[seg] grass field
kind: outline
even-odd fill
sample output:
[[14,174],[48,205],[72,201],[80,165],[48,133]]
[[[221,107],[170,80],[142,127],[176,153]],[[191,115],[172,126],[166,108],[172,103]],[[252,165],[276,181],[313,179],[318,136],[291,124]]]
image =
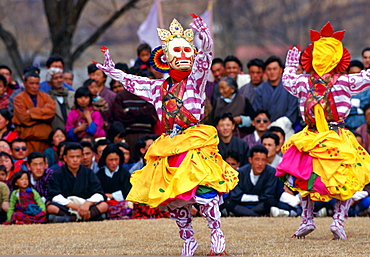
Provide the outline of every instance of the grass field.
[[[159,219],[157,220],[128,220],[72,223],[29,225],[14,225],[1,227],[0,244],[0,254],[5,255],[150,255],[173,256],[180,255],[182,242],[178,235],[178,230],[175,222],[169,219]],[[365,217],[361,218],[350,218],[345,223],[348,240],[338,241],[331,240],[332,236],[329,227],[332,219],[328,217],[315,219],[317,229],[304,239],[294,239],[290,238],[300,224],[300,218],[222,218],[222,229],[226,237],[226,250],[230,256],[370,256],[370,219]],[[200,245],[195,255],[204,256],[209,253],[209,239],[210,231],[207,227],[205,219],[195,218],[193,224],[196,233],[195,237]]]

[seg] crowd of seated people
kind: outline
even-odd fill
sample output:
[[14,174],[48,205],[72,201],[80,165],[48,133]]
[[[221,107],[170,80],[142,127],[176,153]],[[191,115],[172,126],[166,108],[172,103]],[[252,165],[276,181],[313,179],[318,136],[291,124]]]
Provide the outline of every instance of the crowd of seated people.
[[[40,69],[32,66],[25,67],[21,84],[14,80],[11,69],[6,65],[0,65],[0,222],[4,224],[20,224],[80,221],[96,221],[106,219],[152,218],[168,218],[169,214],[159,209],[131,203],[125,199],[131,189],[130,175],[145,165],[145,154],[150,146],[163,131],[153,105],[127,91],[122,83],[112,80],[107,87],[107,76],[93,64],[87,65],[86,80],[80,85],[73,84],[73,73],[64,69],[63,58],[54,55],[49,58],[46,65],[45,81],[40,81]],[[239,185],[224,197],[224,204],[220,206],[223,216],[300,216],[300,194],[291,190],[275,177],[275,169],[282,159],[281,147],[290,136],[306,126],[299,114],[298,101],[283,88],[281,80],[284,64],[279,57],[272,56],[265,61],[257,58],[247,62],[247,72],[243,72],[243,63],[236,57],[231,55],[224,58],[215,58],[211,67],[213,78],[208,81],[206,87],[206,117],[202,122],[215,126],[219,135],[219,153],[235,169],[239,171]],[[358,95],[352,99],[352,107],[348,120],[348,129],[354,132],[360,143],[369,151],[370,139],[370,90]],[[123,63],[117,63],[115,67],[131,74],[157,79],[164,76],[153,69],[149,62],[150,46],[143,44],[138,47],[138,58],[132,68]],[[370,214],[370,184],[353,196],[353,205],[350,211],[351,216],[366,216]],[[350,74],[369,68],[370,47],[363,50],[363,61],[353,60],[346,71]],[[315,202],[315,211],[318,216],[330,215],[335,200],[328,202]]]

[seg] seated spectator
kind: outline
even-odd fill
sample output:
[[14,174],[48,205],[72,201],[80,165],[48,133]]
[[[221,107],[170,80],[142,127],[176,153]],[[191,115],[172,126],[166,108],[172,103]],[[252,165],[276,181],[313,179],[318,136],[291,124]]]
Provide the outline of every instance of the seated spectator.
[[7,140],[8,142],[12,142],[14,139],[19,137],[19,134],[16,132],[12,131],[11,127],[12,125],[12,121],[11,123],[12,117],[8,110],[4,109],[0,109],[0,138]]
[[63,74],[63,83],[65,83],[72,87],[73,89],[73,79],[74,77],[72,71],[67,69],[64,69]]
[[364,66],[364,70],[366,70],[370,68],[370,47],[367,47],[362,50],[362,62]]
[[82,137],[86,135],[90,135],[95,138],[104,137],[106,136],[105,132],[103,128],[104,124],[104,121],[99,111],[94,111],[92,107],[92,96],[90,92],[87,88],[82,87],[77,90],[75,94],[75,104],[71,111],[68,115],[66,125],[66,130],[69,137],[74,141],[80,141]]
[[370,103],[368,104],[366,104],[363,109],[364,115],[366,122],[359,127],[357,128],[355,132],[361,135],[363,142],[363,146],[370,154],[370,135],[368,131],[369,131],[370,127]]
[[286,127],[292,128],[296,121],[298,117],[298,102],[296,98],[292,95],[283,87],[282,82],[282,77],[284,65],[281,59],[275,56],[271,56],[266,60],[265,64],[266,68],[265,70],[268,80],[262,83],[257,87],[255,97],[252,103],[254,110],[262,109],[267,110],[271,116],[271,122],[280,121],[286,125]]
[[67,135],[65,131],[63,129],[59,128],[54,128],[49,135],[48,141],[51,147],[47,148],[44,152],[45,155],[47,159],[48,167],[50,167],[57,163],[58,163],[59,159],[59,154],[58,156],[57,148],[60,142],[67,140]]
[[131,174],[138,170],[142,169],[146,164],[146,159],[145,161],[144,157],[149,148],[159,136],[154,134],[150,135],[147,135],[139,137],[136,142],[135,147],[135,154],[134,159],[136,162],[131,168],[129,171]]
[[252,133],[247,135],[242,139],[248,143],[249,148],[251,148],[255,145],[261,144],[261,137],[267,130],[267,129],[271,123],[269,113],[265,110],[257,110],[255,115],[252,121],[252,125],[255,129],[256,130]]
[[30,178],[30,186],[36,190],[40,195],[44,203],[46,200],[48,196],[48,187],[49,181],[54,171],[47,167],[47,161],[46,157],[43,153],[39,152],[33,152],[29,154],[28,159],[28,165],[29,169],[28,171]]
[[236,57],[232,55],[228,55],[224,60],[224,63],[226,75],[235,79],[238,86],[238,88],[240,88],[244,85],[250,82],[250,77],[248,74],[244,74],[243,71],[243,67],[241,61]]
[[8,176],[6,168],[4,165],[0,165],[0,182],[4,182],[5,183],[7,179]]
[[0,109],[8,109],[9,101],[9,97],[7,93],[6,94],[7,86],[7,82],[6,78],[2,75],[0,73]]
[[63,154],[65,146],[71,142],[68,141],[63,141],[58,144],[56,154],[57,152],[58,159],[57,163],[56,163],[49,168],[53,170],[54,170],[58,168],[59,167],[63,166],[65,164],[63,158]]
[[239,130],[245,134],[248,134],[252,132],[252,126],[251,119],[254,115],[254,111],[250,103],[247,98],[240,94],[238,92],[236,81],[230,77],[223,77],[219,83],[219,89],[221,97],[217,99],[213,109],[213,120],[221,114],[226,113],[230,113],[233,117],[234,121],[238,126]]
[[48,93],[55,102],[56,109],[55,112],[55,116],[52,123],[52,128],[64,127],[66,122],[67,116],[73,106],[74,100],[74,91],[71,91],[64,87],[63,86],[63,71],[58,68],[51,68],[47,70],[46,79],[51,86],[51,88]]
[[269,215],[271,207],[276,205],[277,203],[275,192],[277,186],[278,180],[275,176],[275,169],[268,165],[267,164],[267,157],[268,151],[264,146],[256,145],[251,150],[249,160],[250,164],[240,168],[239,171],[239,183],[230,193],[230,202],[227,207],[230,212],[234,213],[235,216],[260,216]]
[[0,139],[0,152],[5,152],[9,154],[10,156],[12,153],[11,148],[9,142],[5,139]]
[[30,180],[29,175],[26,170],[22,170],[17,172],[13,175],[12,182],[12,186],[14,190],[11,195],[10,199],[9,208],[7,214],[7,222],[4,224],[22,224],[43,223],[47,222],[46,215],[45,205],[40,196],[38,192],[30,187]]
[[217,129],[220,141],[218,146],[219,152],[224,159],[226,154],[230,149],[236,151],[239,155],[240,165],[243,166],[248,163],[248,154],[249,148],[247,143],[241,139],[237,137],[233,136],[233,131],[235,127],[235,123],[233,118],[230,113],[226,113],[216,119],[216,129]]
[[109,82],[110,88],[113,92],[117,94],[122,91],[125,90],[122,83],[119,81],[114,80],[112,79],[110,83]]
[[94,148],[95,146],[96,140],[92,136],[86,135],[88,136],[84,136],[81,140],[80,142],[85,141],[86,141],[90,142],[93,146]]
[[[97,95],[105,99],[105,100],[108,104],[109,108],[109,110],[111,110],[116,94],[105,86],[105,81],[106,83],[107,76],[104,72],[97,68],[95,64],[93,63],[88,66],[88,77],[96,81],[98,86],[98,91]],[[108,122],[110,118],[110,112],[107,112],[103,115],[104,121]]]
[[299,205],[301,201],[300,195],[298,192],[294,192],[291,190],[279,180],[278,181],[278,182],[276,190],[277,199],[279,199],[279,201],[276,205],[276,206],[271,207],[271,213],[270,213],[272,217],[296,217],[302,214],[302,209],[300,205]]
[[280,152],[279,139],[279,137],[275,134],[271,132],[267,132],[269,133],[266,133],[261,137],[262,145],[265,146],[268,151],[267,161],[267,165],[268,164],[274,168],[276,168],[278,164],[282,161],[282,157],[277,154]]
[[39,91],[40,86],[39,82],[40,80],[39,75],[33,72],[25,73],[24,82],[25,90],[17,95],[14,99],[14,113],[13,122],[15,126],[15,131],[20,133],[20,137],[27,140],[27,146],[30,152],[37,151],[43,152],[48,147],[47,140],[48,136],[52,129],[51,122],[55,115],[55,101],[46,93]]
[[116,219],[128,218],[131,216],[132,208],[127,208],[128,202],[123,200],[127,199],[126,198],[131,188],[130,178],[131,174],[125,169],[122,166],[124,160],[123,153],[116,144],[109,144],[104,150],[102,156],[99,161],[99,165],[100,169],[97,174],[98,179],[100,180],[101,185],[106,197],[110,200],[115,200],[113,201],[108,201],[109,208],[107,213],[109,218]]
[[[49,72],[47,71],[51,68],[58,68],[62,70],[63,72],[64,68],[64,61],[62,57],[58,55],[53,55],[49,57],[46,63],[46,71]],[[48,93],[52,87],[49,81],[48,82],[47,80],[40,83],[40,91],[43,92]],[[71,85],[68,84],[63,82],[63,87],[64,87],[71,91],[75,91],[74,90]]]
[[87,168],[91,169],[95,173],[97,173],[99,170],[98,164],[94,161],[95,154],[93,144],[92,146],[91,142],[85,141],[81,141],[80,143],[83,148],[83,152],[82,159],[81,163]]
[[236,170],[238,170],[240,166],[239,154],[236,152],[232,150],[231,150],[227,152],[225,156],[225,160],[230,166]]
[[9,200],[10,192],[8,187],[4,182],[0,182],[0,224],[1,224],[6,221],[7,212],[9,207]]
[[280,150],[279,155],[281,155],[282,157],[281,148],[285,142],[286,138],[285,137],[285,131],[281,128],[277,126],[270,126],[267,131],[267,132],[271,132],[279,136],[279,144]]
[[63,158],[66,164],[55,170],[49,184],[49,189],[48,200],[50,201],[47,206],[47,210],[49,214],[49,222],[62,222],[75,221],[80,219],[85,220],[97,220],[102,219],[102,214],[108,211],[108,206],[105,201],[104,194],[98,179],[92,170],[82,165],[81,161],[83,149],[81,145],[77,143],[70,143],[66,145],[63,154]]
[[249,61],[247,65],[248,69],[248,74],[250,75],[251,81],[248,83],[244,85],[239,89],[239,93],[243,95],[252,103],[254,99],[256,88],[263,82],[263,78],[265,67],[265,66],[264,62],[260,59],[255,58]]
[[6,78],[6,83],[4,84],[6,87],[6,93],[8,97],[16,90],[20,88],[19,83],[18,85],[17,81],[13,80],[12,75],[12,70],[6,65],[0,65],[0,74]]
[[99,89],[98,85],[96,81],[92,79],[88,79],[83,83],[83,87],[85,87],[89,89],[92,95],[92,104],[93,108],[95,111],[99,111],[101,113],[102,117],[109,111],[109,106],[105,99],[102,97],[98,95]]
[[28,150],[26,142],[27,141],[21,138],[17,138],[11,143],[11,147],[14,164],[14,172],[16,172],[22,169],[23,170],[27,170],[27,168],[26,163],[27,165]]
[[131,168],[135,163],[133,159],[132,157],[131,159],[131,150],[127,143],[117,142],[119,143],[116,143],[121,151],[122,151],[124,158],[123,165],[122,163],[123,168],[124,168],[129,171]]
[[137,49],[137,54],[138,58],[135,61],[134,67],[138,68],[142,70],[149,70],[150,65],[151,66],[150,62],[151,48],[147,43],[143,43],[139,45]]
[[[360,126],[366,122],[363,114],[363,109],[366,104],[370,103],[370,90],[366,90],[358,94],[351,96],[351,107],[350,112],[345,121],[345,126],[353,132],[354,131]],[[347,69],[348,74],[352,74],[359,73],[364,69],[364,66],[360,61],[356,60],[352,60],[349,65]]]
[[111,141],[112,143],[116,143],[121,142],[125,140],[126,130],[122,122],[118,121],[114,121],[111,125],[107,132],[107,139]]
[[95,143],[94,149],[95,151],[95,162],[99,163],[100,158],[102,155],[103,151],[107,145],[111,143],[111,141],[107,139],[103,138],[99,140]]
[[[14,169],[14,163],[12,157],[8,153],[4,152],[0,152],[0,165],[1,165],[5,166],[7,175],[6,182],[9,187],[11,187],[11,179],[13,175],[16,171]],[[19,171],[18,169],[17,171]]]

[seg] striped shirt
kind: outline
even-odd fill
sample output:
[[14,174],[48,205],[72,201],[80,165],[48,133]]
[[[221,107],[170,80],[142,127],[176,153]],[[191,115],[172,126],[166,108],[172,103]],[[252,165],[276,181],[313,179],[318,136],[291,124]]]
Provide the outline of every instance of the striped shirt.
[[[356,74],[343,75],[339,76],[336,83],[333,86],[331,90],[339,118],[343,120],[348,116],[351,108],[351,96],[358,94],[370,88],[370,68],[366,71],[362,71]],[[294,96],[300,98],[300,110],[304,119],[304,113],[305,103],[310,94],[309,90],[310,86],[308,80],[311,75],[306,74],[302,75],[296,75],[296,66],[287,66],[284,71],[282,81],[283,79],[283,86]],[[314,114],[312,108],[309,112],[310,116],[314,118]]]

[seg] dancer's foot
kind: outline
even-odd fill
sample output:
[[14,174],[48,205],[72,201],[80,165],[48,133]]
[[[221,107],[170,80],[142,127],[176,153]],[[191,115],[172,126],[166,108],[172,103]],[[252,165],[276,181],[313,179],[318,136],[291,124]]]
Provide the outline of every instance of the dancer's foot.
[[338,220],[334,220],[331,225],[330,228],[330,229],[333,234],[333,240],[346,240],[347,238],[344,228],[343,223]]
[[225,238],[223,233],[220,228],[216,229],[213,229],[211,233],[211,254],[217,256],[224,253],[226,245]]
[[223,252],[219,254],[215,254],[214,251],[213,253],[211,249],[209,256],[224,256],[229,254],[225,251],[223,251]]
[[196,241],[194,237],[191,237],[185,240],[183,245],[182,250],[181,256],[193,256],[195,253],[198,247],[198,243]]
[[305,238],[306,234],[307,235],[316,229],[316,227],[314,221],[311,219],[305,219],[307,220],[303,220],[298,229],[292,237],[293,238],[299,238],[297,239]]

